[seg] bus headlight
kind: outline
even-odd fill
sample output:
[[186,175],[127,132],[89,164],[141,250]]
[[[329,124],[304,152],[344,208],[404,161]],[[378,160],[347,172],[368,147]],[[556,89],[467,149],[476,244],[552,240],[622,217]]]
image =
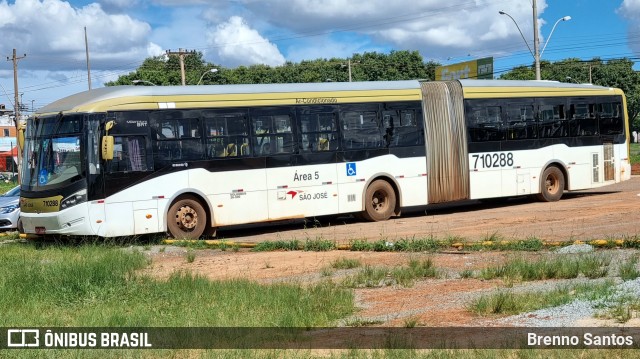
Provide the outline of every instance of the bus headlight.
[[82,192],[77,193],[70,196],[62,200],[61,205],[61,209],[66,209],[76,205],[87,201],[86,191],[82,191]]

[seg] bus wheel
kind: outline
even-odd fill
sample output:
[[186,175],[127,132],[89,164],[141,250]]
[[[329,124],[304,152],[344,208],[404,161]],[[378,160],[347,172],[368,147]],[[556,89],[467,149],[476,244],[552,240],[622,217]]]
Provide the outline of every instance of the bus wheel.
[[537,193],[537,199],[544,202],[549,202],[558,201],[562,197],[565,185],[565,181],[564,176],[561,170],[556,167],[553,166],[546,168],[542,175],[541,189],[541,193]]
[[175,202],[170,208],[167,217],[167,225],[169,233],[173,238],[182,239],[198,239],[204,232],[207,226],[207,216],[203,207],[198,201],[191,197],[183,197]]
[[365,210],[361,214],[364,219],[371,221],[381,221],[389,219],[394,212],[396,204],[396,198],[395,191],[389,183],[383,180],[374,181],[367,189],[365,196]]

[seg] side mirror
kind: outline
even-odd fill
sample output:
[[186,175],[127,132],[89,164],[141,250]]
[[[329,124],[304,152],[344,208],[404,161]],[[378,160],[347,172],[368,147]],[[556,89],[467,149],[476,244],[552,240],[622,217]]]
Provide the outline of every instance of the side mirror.
[[109,130],[111,130],[115,124],[115,121],[108,121],[105,125],[105,129],[106,135],[102,137],[101,149],[102,159],[105,160],[112,160],[113,158],[114,140],[113,136],[108,135]]
[[103,161],[104,160],[112,160],[113,158],[114,141],[114,137],[112,136],[107,135],[102,137],[101,149],[102,153],[101,153]]
[[25,135],[26,123],[22,122],[20,122],[17,127],[17,142],[19,150],[20,152],[23,149],[25,140]]

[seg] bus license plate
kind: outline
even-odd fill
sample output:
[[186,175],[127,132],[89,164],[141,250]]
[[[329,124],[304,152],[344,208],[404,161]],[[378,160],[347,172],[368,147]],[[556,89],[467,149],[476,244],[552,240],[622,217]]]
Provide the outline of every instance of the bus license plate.
[[46,228],[44,227],[35,227],[35,230],[36,234],[45,234],[46,230]]

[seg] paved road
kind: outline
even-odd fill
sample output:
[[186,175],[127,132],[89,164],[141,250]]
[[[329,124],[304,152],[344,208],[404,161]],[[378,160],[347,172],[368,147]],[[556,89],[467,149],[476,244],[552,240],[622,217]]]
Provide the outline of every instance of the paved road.
[[534,237],[544,240],[579,240],[640,237],[640,176],[633,176],[631,180],[601,188],[578,192],[566,193],[560,201],[551,203],[535,202],[527,198],[519,198],[488,204],[471,201],[461,204],[432,206],[383,222],[372,223],[359,221],[349,218],[341,218],[327,222],[315,223],[308,221],[304,223],[300,221],[283,224],[219,231],[218,238],[232,241],[257,242],[276,240],[288,240],[326,239],[345,244],[357,239],[377,240],[384,239],[392,241],[403,238],[423,238],[432,236],[438,239],[445,239],[456,236],[466,240],[480,240],[493,236],[499,236],[504,239],[523,239]]

